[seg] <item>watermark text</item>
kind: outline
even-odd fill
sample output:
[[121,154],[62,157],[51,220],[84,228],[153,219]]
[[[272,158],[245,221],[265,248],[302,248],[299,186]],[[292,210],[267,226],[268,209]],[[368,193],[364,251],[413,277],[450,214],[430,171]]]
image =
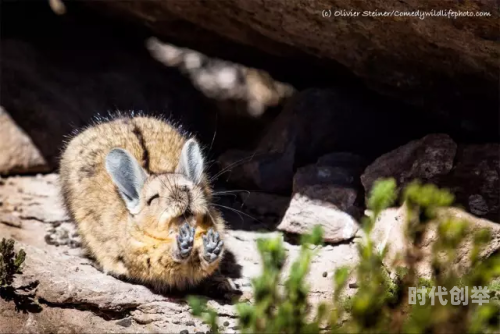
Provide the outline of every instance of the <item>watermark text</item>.
[[416,17],[422,20],[428,17],[442,17],[456,19],[460,17],[491,17],[493,13],[486,11],[465,11],[448,9],[424,11],[420,10],[408,11],[400,11],[396,10],[388,11],[381,11],[377,10],[371,11],[361,11],[340,9],[336,10],[328,9],[322,11],[322,16],[326,18],[337,17],[411,17]]
[[[439,286],[437,287],[433,286],[432,288],[422,287],[418,289],[415,287],[409,287],[408,289],[409,304],[414,305],[418,302],[420,305],[424,305],[429,301],[433,306],[438,300],[441,305],[447,305],[448,301],[452,305],[468,305],[469,301],[469,292],[468,287],[459,288],[455,286],[449,291],[444,287]],[[472,287],[470,297],[471,304],[478,304],[480,305],[489,303],[490,298],[489,293],[490,292],[487,287]]]

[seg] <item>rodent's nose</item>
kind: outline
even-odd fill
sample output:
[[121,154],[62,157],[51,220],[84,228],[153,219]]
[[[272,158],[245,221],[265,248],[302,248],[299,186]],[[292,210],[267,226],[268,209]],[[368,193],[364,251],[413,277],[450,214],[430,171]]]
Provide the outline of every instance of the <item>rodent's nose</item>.
[[171,200],[175,203],[181,203],[188,202],[189,200],[189,191],[184,191],[182,187],[179,191],[176,191],[171,194]]

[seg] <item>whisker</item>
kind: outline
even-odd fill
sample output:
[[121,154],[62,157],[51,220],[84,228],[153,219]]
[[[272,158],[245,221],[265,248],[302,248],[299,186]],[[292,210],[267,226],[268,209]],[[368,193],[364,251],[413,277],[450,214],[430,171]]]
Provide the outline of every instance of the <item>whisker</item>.
[[250,191],[246,190],[229,190],[225,191],[221,191],[212,193],[215,195],[224,194],[240,192],[247,192],[245,193],[250,194]]
[[215,113],[216,118],[215,125],[214,135],[212,139],[211,146],[210,144],[209,152],[211,152],[216,136],[217,132],[218,115],[218,113]]
[[236,194],[213,194],[213,197],[216,198],[222,196],[233,196],[236,200],[237,196]]
[[228,191],[215,192],[213,195],[214,196],[218,196],[223,195],[227,196],[231,195],[235,197],[233,198],[237,198],[237,196],[233,193],[241,192],[245,192],[246,194],[246,195],[245,199],[242,200],[242,204],[241,206],[242,208],[245,203],[245,202],[248,198],[250,196],[251,192],[247,190],[230,190]]
[[[242,223],[244,223],[244,219],[243,218],[239,212],[235,211],[238,215],[240,218]],[[230,209],[224,206],[215,204],[216,203],[211,203],[211,205],[216,206],[224,207],[225,208]],[[233,209],[232,211],[234,211]]]
[[239,214],[242,214],[248,217],[257,222],[262,223],[261,221],[250,215],[246,213],[236,209],[226,206],[218,204],[212,203],[211,204],[211,205],[218,206],[232,211],[238,214],[242,220],[243,221],[244,221],[241,215]]
[[167,186],[163,179],[161,177],[157,177],[161,180],[160,181],[165,187],[166,188],[170,191],[172,188],[172,186],[171,185],[168,177],[166,178],[169,184],[169,186]]
[[242,198],[242,203],[241,207],[243,207],[246,201],[251,194],[253,191],[253,193],[257,193],[261,192],[262,193],[266,193],[265,191],[259,190],[254,190],[250,191],[248,190],[244,190],[240,189],[242,190],[231,190],[216,192],[213,193],[214,196],[222,195],[227,194],[229,195],[233,193],[244,192],[246,193],[246,196],[243,200]]
[[246,162],[251,161],[254,157],[264,155],[267,153],[258,153],[258,154],[254,152],[251,156],[246,157],[236,161],[223,169],[210,178],[209,181],[211,183],[214,181],[219,177],[230,169],[238,166]]

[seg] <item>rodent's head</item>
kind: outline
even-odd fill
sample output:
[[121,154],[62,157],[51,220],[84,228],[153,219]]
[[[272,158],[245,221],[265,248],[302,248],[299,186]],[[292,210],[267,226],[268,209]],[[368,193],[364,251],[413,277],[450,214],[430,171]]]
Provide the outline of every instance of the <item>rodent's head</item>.
[[155,237],[166,237],[175,230],[182,223],[187,222],[192,226],[205,220],[209,214],[209,196],[203,174],[204,161],[200,147],[194,139],[190,139],[183,145],[178,165],[174,173],[156,174],[149,175],[129,152],[123,149],[115,148],[108,153],[105,163],[106,169],[123,200],[132,220],[143,231]]

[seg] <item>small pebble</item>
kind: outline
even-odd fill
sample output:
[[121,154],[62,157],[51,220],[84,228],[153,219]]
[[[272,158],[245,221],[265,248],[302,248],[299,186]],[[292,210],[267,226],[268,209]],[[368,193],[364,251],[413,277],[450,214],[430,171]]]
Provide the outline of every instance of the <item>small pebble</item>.
[[226,321],[222,324],[226,327],[227,327],[231,324],[227,321]]
[[327,277],[328,273],[327,275],[327,272],[323,272],[322,276],[325,277]]
[[185,330],[180,331],[180,333],[178,334],[189,334],[189,331],[185,329]]
[[194,321],[188,321],[184,324],[187,326],[195,326],[195,325]]
[[130,327],[132,325],[132,321],[131,318],[127,318],[120,320],[115,323],[117,324],[124,327]]

